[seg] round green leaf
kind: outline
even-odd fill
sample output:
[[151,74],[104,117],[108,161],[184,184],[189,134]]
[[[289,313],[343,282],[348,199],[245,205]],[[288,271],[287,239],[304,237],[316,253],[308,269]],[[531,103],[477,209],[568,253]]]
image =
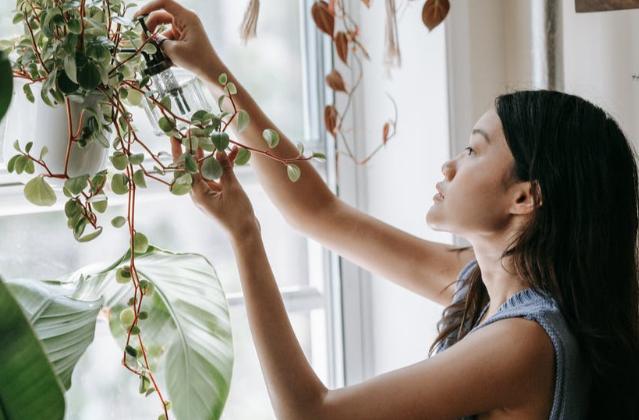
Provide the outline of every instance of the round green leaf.
[[226,85],[226,89],[229,94],[231,95],[235,95],[237,94],[237,90],[236,85],[232,82],[228,82]]
[[136,253],[144,253],[147,251],[149,244],[147,237],[143,234],[138,232],[136,232],[134,236],[134,249]]
[[221,73],[218,77],[218,82],[222,85],[226,85],[228,81],[228,77],[226,73]]
[[77,177],[71,178],[65,181],[64,186],[72,195],[77,195],[81,193],[86,187],[88,183],[89,175],[83,175]]
[[119,268],[116,272],[116,281],[119,283],[123,284],[127,283],[131,281],[131,274],[130,267],[128,266],[124,266]]
[[133,178],[135,185],[142,188],[146,188],[147,186],[144,173],[142,169],[140,169],[134,172]]
[[15,168],[15,164],[17,160],[21,155],[15,155],[8,161],[7,166],[7,170],[10,174],[11,173],[13,172]]
[[140,106],[142,102],[143,96],[140,92],[134,89],[129,89],[125,91],[127,92],[127,94],[126,101],[130,104],[134,106]]
[[135,318],[135,313],[131,307],[127,307],[121,311],[119,317],[122,324],[128,328],[129,327],[130,327],[133,322]]
[[65,95],[69,95],[77,91],[79,87],[79,85],[71,80],[66,71],[58,71],[56,78],[56,83],[59,90]]
[[195,112],[191,118],[191,121],[194,123],[205,124],[212,120],[212,115],[208,112],[204,110],[197,110],[199,111]]
[[250,150],[244,148],[240,148],[238,152],[234,161],[234,164],[239,165],[244,165],[248,163],[250,159],[251,155],[251,154]]
[[101,76],[100,72],[98,68],[94,63],[89,62],[84,66],[79,68],[77,76],[80,86],[88,90],[95,90],[101,82]]
[[29,102],[34,103],[35,99],[30,84],[24,84],[23,87],[23,91],[26,97]]
[[68,54],[64,59],[64,71],[66,75],[73,83],[77,84],[77,69],[75,61],[75,54]]
[[268,146],[272,149],[274,148],[279,144],[280,138],[279,134],[275,130],[271,129],[265,129],[262,134],[263,139],[267,142]]
[[104,213],[106,211],[108,204],[108,200],[106,195],[98,195],[100,196],[93,197],[91,201],[92,206],[94,210],[100,213]]
[[209,156],[211,157],[206,158],[203,163],[201,169],[202,176],[207,179],[212,180],[219,179],[222,175],[223,169],[220,163],[214,156]]
[[227,133],[223,132],[216,132],[211,135],[211,138],[217,150],[221,151],[225,151],[228,146],[230,141],[229,136]]
[[116,216],[118,217],[114,217],[111,221],[112,226],[119,228],[123,226],[126,222],[126,218],[125,218],[121,216]]
[[99,236],[102,232],[103,228],[100,225],[97,229],[90,233],[81,237],[77,238],[78,242],[88,242],[94,239]]
[[130,163],[135,165],[143,163],[145,156],[143,153],[138,153],[140,154],[133,154],[129,156],[129,161]]
[[250,122],[250,118],[248,113],[244,110],[240,110],[238,113],[237,120],[237,128],[238,132],[242,132],[249,124]]
[[287,167],[287,174],[289,178],[292,182],[297,182],[299,179],[301,175],[301,169],[295,164],[288,164]]
[[55,204],[56,200],[56,196],[54,191],[48,183],[44,180],[43,176],[39,176],[32,179],[25,185],[24,192],[25,197],[32,203],[39,206],[51,206]]
[[114,167],[119,170],[124,170],[128,164],[129,162],[127,155],[121,152],[115,152],[111,157],[110,159]]
[[111,187],[112,191],[116,194],[122,195],[128,193],[129,190],[127,177],[123,174],[114,174],[111,183]]
[[175,122],[165,117],[161,117],[159,121],[158,122],[160,129],[164,132],[168,134],[169,133],[175,128]]
[[198,172],[198,168],[197,164],[195,160],[191,154],[188,153],[183,155],[184,157],[184,162],[185,168],[188,172],[192,173],[196,173]]
[[180,176],[175,179],[170,188],[171,193],[175,195],[183,195],[188,194],[191,190],[192,181],[192,177],[190,173],[185,174]]

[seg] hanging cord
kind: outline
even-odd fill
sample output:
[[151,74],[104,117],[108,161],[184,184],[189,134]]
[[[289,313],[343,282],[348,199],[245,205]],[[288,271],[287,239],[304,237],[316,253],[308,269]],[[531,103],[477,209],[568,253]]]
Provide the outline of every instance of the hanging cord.
[[386,0],[386,10],[385,41],[385,63],[387,71],[392,67],[401,67],[401,54],[399,45],[396,9],[396,4],[395,0]]
[[240,28],[240,35],[243,42],[247,43],[249,39],[254,38],[256,34],[260,5],[259,0],[250,0],[247,8],[245,12],[242,24]]

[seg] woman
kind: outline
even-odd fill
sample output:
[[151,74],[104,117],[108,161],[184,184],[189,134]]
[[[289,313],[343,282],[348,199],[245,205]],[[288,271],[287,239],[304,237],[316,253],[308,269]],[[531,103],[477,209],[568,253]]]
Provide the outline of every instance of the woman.
[[[476,124],[465,151],[443,165],[444,180],[436,186],[440,192],[426,217],[430,227],[464,236],[473,247],[455,249],[447,245],[418,239],[356,210],[336,198],[308,162],[300,163],[303,175],[296,184],[291,183],[281,165],[258,155],[251,162],[262,184],[291,225],[358,264],[447,307],[429,359],[346,388],[330,390],[319,380],[304,356],[291,327],[265,253],[252,206],[234,174],[228,156],[217,153],[225,172],[218,183],[196,178],[191,198],[203,211],[217,220],[229,234],[237,259],[253,337],[276,415],[282,419],[445,419],[469,416],[494,419],[639,419],[639,329],[636,239],[638,225],[637,170],[633,151],[616,122],[597,107],[577,97],[547,90],[501,95]],[[243,143],[262,148],[261,131],[273,125],[215,53],[197,16],[173,0],[154,0],[143,7],[136,15],[149,14],[148,25],[152,31],[161,23],[171,24],[162,47],[176,64],[189,69],[214,86],[218,75],[224,71],[238,87],[237,103],[252,116],[251,126],[242,133]],[[274,153],[286,157],[298,154],[294,145],[284,137]],[[172,141],[175,159],[182,153],[180,144]]]

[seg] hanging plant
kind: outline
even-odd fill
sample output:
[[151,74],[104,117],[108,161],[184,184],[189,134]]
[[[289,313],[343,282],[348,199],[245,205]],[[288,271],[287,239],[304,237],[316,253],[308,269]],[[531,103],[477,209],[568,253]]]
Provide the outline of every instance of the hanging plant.
[[[249,124],[250,116],[235,104],[236,87],[221,73],[218,80],[225,90],[217,105],[183,109],[174,91],[165,92],[149,70],[150,63],[161,54],[157,34],[145,33],[144,19],[135,23],[126,17],[135,5],[124,0],[17,0],[14,22],[24,25],[24,34],[4,43],[12,59],[13,77],[21,82],[25,100],[37,105],[37,126],[47,117],[47,125],[34,138],[19,139],[12,143],[15,153],[7,162],[8,172],[32,175],[24,187],[25,198],[37,206],[53,206],[58,200],[57,188],[67,198],[64,207],[68,227],[78,242],[89,242],[102,234],[104,223],[100,216],[107,210],[110,194],[127,195],[126,213],[111,219],[110,224],[116,228],[127,228],[127,253],[114,264],[98,271],[88,268],[61,282],[74,298],[82,301],[103,299],[113,332],[122,346],[122,366],[140,378],[140,392],[148,396],[153,394],[159,399],[161,416],[168,419],[170,411],[185,419],[219,418],[228,392],[232,363],[232,341],[225,297],[213,268],[203,257],[168,252],[153,247],[144,233],[136,229],[136,194],[150,182],[159,183],[174,195],[189,194],[195,179],[217,180],[223,171],[215,153],[224,151],[235,165],[247,165],[253,153],[262,154],[282,164],[293,183],[301,177],[298,161],[324,158],[320,152],[305,157],[302,149],[295,157],[284,159],[270,152],[279,143],[279,134],[273,129],[264,130],[265,149],[247,147],[233,139],[226,132],[233,123],[240,132]],[[185,151],[177,162],[165,160],[166,152],[153,152],[136,129],[130,109],[142,106],[155,117],[160,131],[175,139]],[[0,55],[0,112],[8,106],[6,60]],[[166,372],[168,393],[160,388],[154,368],[156,364]],[[63,142],[59,144],[46,143],[56,136],[54,126],[64,124]],[[247,34],[253,33],[258,16],[248,14]],[[196,398],[199,392],[193,386],[203,387],[211,402],[203,402]],[[106,168],[104,162],[108,156],[113,168]],[[27,288],[37,288],[36,283],[25,283]],[[251,1],[252,7],[259,7],[258,1]]]

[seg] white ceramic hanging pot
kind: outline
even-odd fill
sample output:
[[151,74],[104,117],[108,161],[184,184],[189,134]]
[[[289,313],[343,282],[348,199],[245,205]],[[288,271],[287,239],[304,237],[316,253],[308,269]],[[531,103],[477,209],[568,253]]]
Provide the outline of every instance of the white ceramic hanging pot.
[[[13,95],[12,103],[6,118],[6,126],[3,149],[4,160],[8,161],[12,156],[18,153],[13,147],[14,140],[18,140],[23,151],[28,142],[32,141],[33,145],[30,154],[38,158],[41,150],[45,145],[48,150],[44,160],[52,173],[57,174],[64,173],[65,161],[69,136],[66,105],[62,103],[54,107],[47,106],[40,98],[40,83],[32,85],[33,94],[36,99],[34,103],[28,102],[22,90],[23,82],[18,82]],[[107,158],[109,150],[96,141],[92,141],[82,148],[75,141],[71,148],[68,167],[68,175],[72,177],[86,174],[93,175],[106,167]],[[96,94],[85,97],[70,96],[70,112],[73,130],[77,131],[80,126],[84,126],[88,117],[87,112],[80,118],[84,108],[95,106],[100,96]],[[47,180],[55,187],[61,188],[64,181],[60,179],[50,178]],[[36,174],[47,174],[46,170],[36,163]],[[25,181],[33,177],[34,175],[23,174],[21,179]],[[112,139],[112,134],[105,131],[104,134],[110,143]]]

